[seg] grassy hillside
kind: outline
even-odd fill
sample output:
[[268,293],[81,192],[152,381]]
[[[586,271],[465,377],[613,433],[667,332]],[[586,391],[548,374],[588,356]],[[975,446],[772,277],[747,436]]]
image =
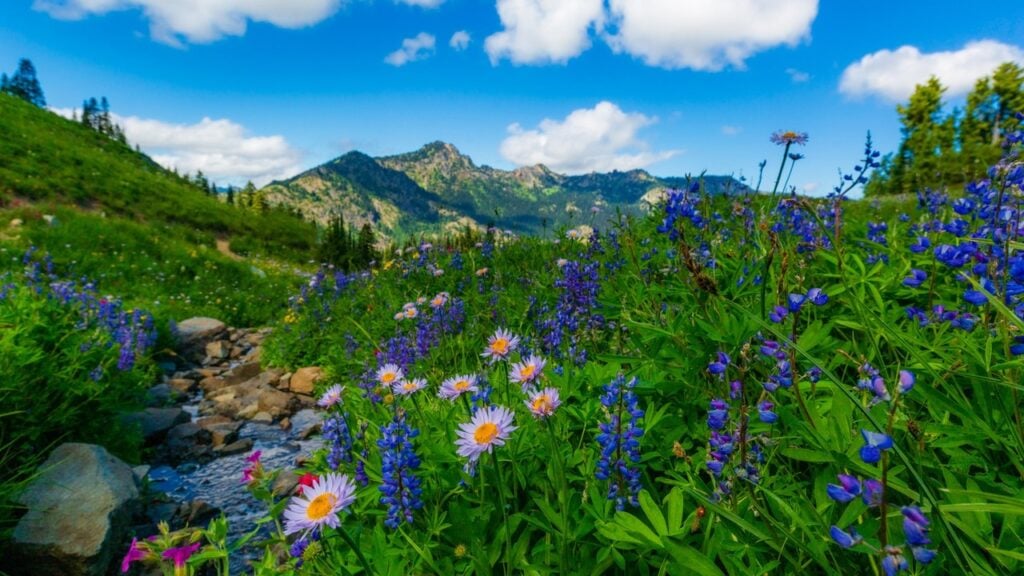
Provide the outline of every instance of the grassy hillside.
[[0,208],[15,206],[22,203],[63,204],[152,224],[160,223],[184,228],[194,241],[212,244],[214,235],[230,238],[234,245],[299,262],[306,259],[315,242],[315,227],[283,213],[252,214],[218,202],[156,164],[150,158],[88,128],[10,96],[0,94]]

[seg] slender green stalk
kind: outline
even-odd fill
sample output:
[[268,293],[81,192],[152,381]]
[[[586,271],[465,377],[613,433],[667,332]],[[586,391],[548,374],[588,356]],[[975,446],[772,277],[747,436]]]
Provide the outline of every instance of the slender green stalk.
[[568,488],[568,480],[566,476],[555,432],[552,423],[548,423],[543,427],[547,429],[552,451],[551,460],[555,468],[555,472],[559,479],[558,501],[561,520],[560,565],[560,573],[568,574],[568,541],[569,537],[568,514],[568,507],[570,495]]
[[374,572],[360,549],[355,542],[342,526],[338,531],[338,532],[349,547],[353,550],[367,575],[374,574]]
[[[496,454],[493,458],[497,477],[497,490],[503,519],[505,550],[504,571],[507,576],[511,570],[511,536],[509,528],[506,502],[504,492],[504,482],[500,462]],[[480,476],[484,475],[483,469]]]

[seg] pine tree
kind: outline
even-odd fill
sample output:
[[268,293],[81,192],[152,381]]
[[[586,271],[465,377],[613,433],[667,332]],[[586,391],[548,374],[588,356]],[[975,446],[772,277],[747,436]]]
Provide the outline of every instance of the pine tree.
[[9,93],[9,83],[10,85],[9,79],[6,73],[2,73],[0,76],[0,93]]
[[358,236],[356,252],[357,254],[357,263],[359,267],[369,267],[370,263],[377,259],[377,255],[375,247],[376,239],[371,225],[367,221],[361,228]]
[[235,192],[233,186],[229,185],[227,190],[226,203],[232,206],[235,204]]
[[99,114],[97,120],[97,131],[102,134],[112,136],[113,134],[113,125],[110,116],[109,102],[105,96],[100,99]]
[[906,105],[899,105],[897,109],[902,126],[903,141],[893,161],[892,180],[891,186],[894,192],[911,193],[935,184],[941,176],[939,150],[952,148],[953,144],[945,141],[950,135],[940,126],[941,116],[943,87],[937,77],[933,76],[924,84],[918,85]]
[[7,82],[6,92],[18,97],[41,108],[46,108],[46,101],[40,84],[37,77],[35,68],[29,59],[22,58],[19,63],[18,69],[14,74]]
[[241,193],[240,202],[240,206],[246,208],[251,208],[254,206],[256,191],[255,185],[249,180]]
[[346,228],[342,213],[336,213],[330,220],[321,239],[318,255],[318,259],[323,263],[332,264],[346,271],[350,269],[352,254],[350,236]]

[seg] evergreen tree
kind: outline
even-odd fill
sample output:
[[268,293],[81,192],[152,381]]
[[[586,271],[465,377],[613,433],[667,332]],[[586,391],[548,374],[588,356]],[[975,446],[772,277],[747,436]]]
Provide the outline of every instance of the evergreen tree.
[[376,239],[371,225],[367,221],[361,228],[358,236],[356,252],[357,254],[357,263],[359,267],[369,267],[370,263],[377,259],[377,255],[375,247]]
[[9,79],[6,73],[2,73],[0,76],[0,93],[9,93]]
[[100,102],[96,128],[99,133],[110,136],[113,136],[113,124],[110,117],[109,103],[106,97],[102,96]]
[[229,185],[227,190],[226,203],[232,206],[235,204],[235,192],[233,186]]
[[249,180],[241,192],[240,201],[239,203],[242,208],[252,208],[254,205],[256,193],[256,186]]
[[321,239],[318,255],[318,259],[323,263],[332,264],[346,271],[350,268],[352,253],[351,238],[346,228],[343,215],[337,212],[330,220]]
[[945,141],[952,136],[941,125],[942,95],[945,89],[934,75],[924,84],[918,85],[906,105],[899,105],[897,109],[902,125],[903,140],[893,160],[890,175],[889,191],[896,193],[910,193],[936,184],[941,177],[940,168],[940,150],[951,150],[954,143]]
[[37,106],[42,108],[46,108],[46,101],[40,84],[36,75],[36,71],[34,66],[29,59],[21,59],[17,70],[14,74],[7,82],[5,91]]

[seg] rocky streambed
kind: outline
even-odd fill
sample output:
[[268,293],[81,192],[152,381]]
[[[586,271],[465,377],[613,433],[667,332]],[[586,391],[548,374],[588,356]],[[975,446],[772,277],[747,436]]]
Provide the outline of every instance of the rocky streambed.
[[[147,448],[146,463],[132,468],[97,446],[71,443],[57,448],[42,468],[43,472],[21,499],[28,508],[0,562],[0,569],[12,574],[114,575],[131,535],[142,538],[155,533],[158,522],[166,522],[174,529],[190,526],[203,526],[222,513],[229,519],[231,541],[253,530],[267,510],[246,491],[242,478],[249,454],[259,450],[265,468],[295,469],[319,444],[320,415],[314,410],[313,389],[321,374],[319,368],[304,368],[293,374],[279,369],[265,369],[260,365],[261,346],[268,330],[231,329],[215,319],[195,318],[178,324],[180,362],[147,392],[147,409],[123,417],[141,429]],[[294,493],[299,476],[286,471],[278,477],[273,492],[283,499]],[[232,573],[243,572],[247,561],[263,553],[255,547],[233,558]]]

